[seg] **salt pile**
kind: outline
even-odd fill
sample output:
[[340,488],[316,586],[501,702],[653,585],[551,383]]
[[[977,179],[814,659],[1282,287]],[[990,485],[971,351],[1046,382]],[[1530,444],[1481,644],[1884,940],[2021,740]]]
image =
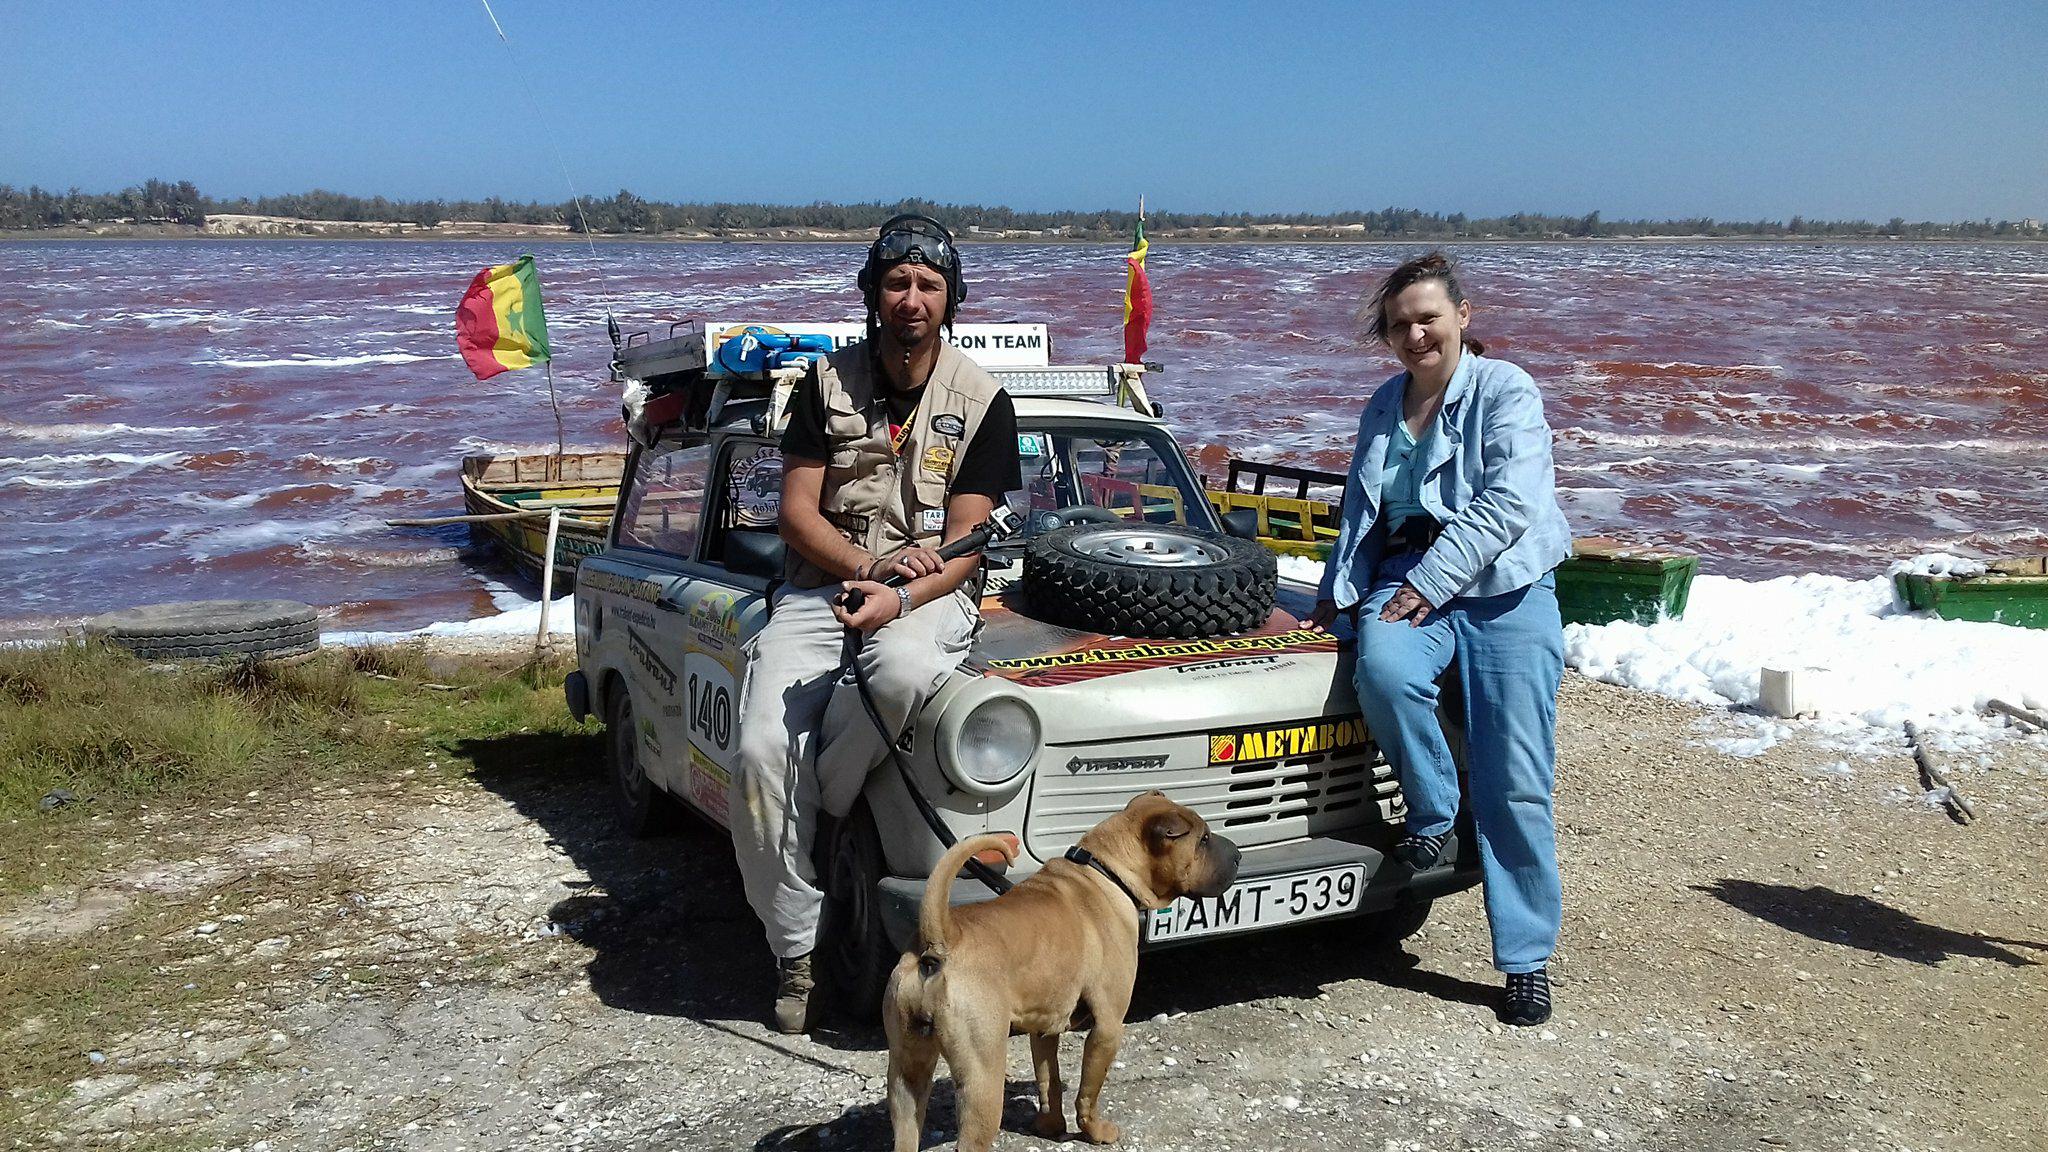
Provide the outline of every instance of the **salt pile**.
[[[435,623],[407,631],[384,631],[328,632],[323,635],[324,644],[342,646],[371,646],[427,638],[506,636],[513,635],[535,636],[538,630],[541,603],[538,598],[530,598],[493,581],[485,586],[499,614],[467,621]],[[574,596],[570,593],[556,598],[550,605],[548,619],[549,635],[574,635]]]
[[[1942,620],[1910,612],[1895,600],[1889,576],[1857,580],[1811,574],[1757,582],[1702,574],[1694,580],[1684,618],[1649,624],[1568,625],[1565,630],[1567,665],[1590,678],[1715,708],[1759,709],[1763,668],[1815,670],[1815,718],[1810,730],[1852,745],[1895,739],[1907,719],[1961,744],[2011,731],[2002,718],[1982,716],[1988,700],[1998,699],[2040,712],[2048,708],[2048,632],[1994,624]],[[1726,751],[1754,755],[1796,729],[1793,723],[1763,722],[1756,737]],[[1962,574],[1970,562],[1933,555],[1903,565],[1907,570]],[[1283,557],[1281,574],[1290,580],[1319,581],[1321,564]]]

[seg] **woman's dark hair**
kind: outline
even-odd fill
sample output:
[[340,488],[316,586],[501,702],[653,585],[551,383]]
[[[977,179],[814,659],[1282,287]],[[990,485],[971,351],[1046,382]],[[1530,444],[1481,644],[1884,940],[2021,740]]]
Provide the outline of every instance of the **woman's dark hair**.
[[[1434,251],[1401,264],[1384,279],[1368,299],[1361,313],[1368,335],[1382,344],[1390,343],[1386,310],[1387,302],[1415,284],[1431,280],[1440,282],[1453,305],[1464,304],[1466,300],[1454,266],[1442,251]],[[1484,344],[1467,333],[1462,340],[1463,346],[1476,355],[1484,355]]]

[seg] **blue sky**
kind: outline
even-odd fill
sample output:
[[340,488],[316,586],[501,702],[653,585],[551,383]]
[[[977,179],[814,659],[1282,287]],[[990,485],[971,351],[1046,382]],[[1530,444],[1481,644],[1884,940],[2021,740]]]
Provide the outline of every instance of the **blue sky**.
[[492,0],[516,50],[509,58],[476,0],[252,4],[0,0],[0,183],[109,190],[150,178],[187,179],[218,196],[326,188],[366,195],[564,199],[551,141],[584,194],[793,202],[921,197],[1032,208],[1126,207],[1143,191],[1155,209],[1282,211],[1399,206],[1485,215],[1521,210],[1631,217],[1952,219],[2048,217],[2048,3],[1929,3],[1315,4],[622,4]]

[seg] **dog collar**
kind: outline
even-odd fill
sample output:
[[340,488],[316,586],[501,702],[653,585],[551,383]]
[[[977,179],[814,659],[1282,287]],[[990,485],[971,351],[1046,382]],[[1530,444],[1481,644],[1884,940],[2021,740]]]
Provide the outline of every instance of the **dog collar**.
[[1090,852],[1077,845],[1065,852],[1065,859],[1097,871],[1106,877],[1131,900],[1141,916],[1150,910],[1125,882]]

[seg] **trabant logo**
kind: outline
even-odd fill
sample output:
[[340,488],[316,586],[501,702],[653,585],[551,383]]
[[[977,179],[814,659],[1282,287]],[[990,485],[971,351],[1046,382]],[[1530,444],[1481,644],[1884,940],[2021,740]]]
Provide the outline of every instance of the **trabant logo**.
[[1284,726],[1241,729],[1210,734],[1210,760],[1212,764],[1273,760],[1320,753],[1340,752],[1364,747],[1368,739],[1367,727],[1359,716]]
[[1084,772],[1133,771],[1153,770],[1164,766],[1168,758],[1165,754],[1157,756],[1096,758],[1073,757],[1065,766],[1071,775]]
[[664,694],[672,695],[677,675],[659,656],[638,630],[628,624],[627,629],[629,651],[645,672],[655,680]]

